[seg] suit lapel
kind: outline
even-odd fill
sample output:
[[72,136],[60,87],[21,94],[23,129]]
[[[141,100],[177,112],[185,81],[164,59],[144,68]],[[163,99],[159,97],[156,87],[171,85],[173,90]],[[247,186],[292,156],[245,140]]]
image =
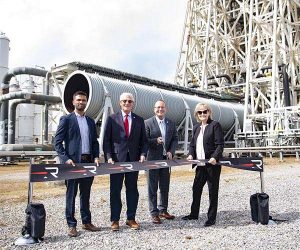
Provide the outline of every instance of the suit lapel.
[[136,124],[136,115],[135,114],[131,112],[131,127],[130,131],[129,136],[130,137],[134,128]]
[[154,129],[155,127],[156,129],[157,130],[160,137],[162,136],[160,128],[156,118],[156,117],[155,115],[152,119]]
[[168,143],[167,143],[169,139],[170,130],[169,132],[170,129],[169,122],[169,121],[166,117],[165,119],[165,144],[168,145]]
[[126,134],[124,125],[123,116],[121,111],[119,111],[116,115],[116,120],[119,125],[120,125],[123,130],[124,135],[125,137],[125,133]]
[[91,129],[92,125],[91,122],[94,122],[86,116],[87,125],[88,125],[89,138],[89,142],[91,145],[92,140]]
[[195,132],[195,138],[198,138],[201,128],[201,126],[199,125]]
[[208,123],[205,128],[203,135],[203,140],[207,141],[205,140],[207,139],[204,139],[207,135],[209,132],[208,130],[210,130],[210,123]]
[[124,133],[125,131],[124,124],[122,114],[122,112],[118,112],[116,115],[116,120],[119,125],[121,125],[122,129],[123,127]]
[[79,125],[77,119],[77,118],[74,112],[73,112],[71,116],[72,121],[73,119],[73,124],[75,124],[75,128],[79,134],[80,136],[80,132]]

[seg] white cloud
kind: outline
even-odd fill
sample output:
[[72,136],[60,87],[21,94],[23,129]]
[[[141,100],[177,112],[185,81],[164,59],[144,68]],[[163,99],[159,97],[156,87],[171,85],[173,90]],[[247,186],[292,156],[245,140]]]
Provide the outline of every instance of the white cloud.
[[87,1],[81,0],[68,1],[64,0],[41,1],[31,0],[0,0],[1,11],[0,20],[0,30],[6,33],[11,42],[10,60],[9,67],[24,66],[33,66],[37,65],[49,68],[54,65],[64,64],[75,60],[109,67],[165,81],[173,81],[178,58],[187,0],[91,0]]

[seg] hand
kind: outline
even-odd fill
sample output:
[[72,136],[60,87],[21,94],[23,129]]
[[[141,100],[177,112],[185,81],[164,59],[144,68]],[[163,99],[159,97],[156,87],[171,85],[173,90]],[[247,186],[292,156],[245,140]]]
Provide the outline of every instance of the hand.
[[163,144],[163,138],[162,137],[158,137],[157,140],[157,144]]
[[166,154],[168,160],[169,158],[171,160],[173,157],[171,152],[167,152]]
[[142,155],[141,154],[139,162],[141,162],[141,163],[145,161],[145,157],[146,156]]
[[100,162],[99,158],[95,158],[94,161],[95,162],[97,167],[99,167]]
[[109,158],[107,162],[113,164],[114,164],[114,162],[112,158]]
[[213,165],[215,165],[217,162],[215,158],[210,158],[208,162],[209,163]]
[[64,163],[69,164],[73,166],[75,166],[75,162],[74,164],[73,160],[69,159]]
[[187,160],[193,160],[193,156],[191,155],[190,154],[187,158]]

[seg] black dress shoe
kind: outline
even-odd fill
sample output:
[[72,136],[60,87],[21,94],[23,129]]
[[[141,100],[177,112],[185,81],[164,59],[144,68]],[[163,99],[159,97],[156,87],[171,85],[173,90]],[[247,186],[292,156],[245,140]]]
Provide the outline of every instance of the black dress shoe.
[[207,220],[204,225],[204,227],[207,227],[215,225],[216,221],[215,220],[213,221]]
[[188,215],[183,217],[182,216],[182,220],[198,220],[198,217],[192,216],[193,215]]

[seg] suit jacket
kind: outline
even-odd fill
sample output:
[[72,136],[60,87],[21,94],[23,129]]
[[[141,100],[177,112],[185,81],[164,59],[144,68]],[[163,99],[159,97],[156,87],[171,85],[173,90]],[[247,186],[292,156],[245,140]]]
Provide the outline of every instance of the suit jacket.
[[[214,121],[210,119],[209,119],[207,123],[208,123],[204,131],[203,138],[203,143],[205,155],[205,159],[215,158],[218,161],[222,156],[223,151],[224,147],[224,138],[223,131],[219,122]],[[189,149],[189,154],[193,156],[194,159],[196,159],[196,150],[197,138],[200,132],[201,128],[201,124],[197,123],[193,128],[193,134]]]
[[[157,124],[156,116],[153,116],[145,121],[146,133],[146,134],[148,141],[149,148],[147,156],[148,161],[149,160],[158,160],[163,159],[163,145],[159,144],[157,144],[157,138],[162,136],[159,126],[158,122]],[[176,127],[174,122],[173,122],[169,119],[165,118],[166,131],[165,140],[165,148],[166,152],[171,152],[173,156],[174,155],[178,142],[178,137]]]
[[[65,163],[68,159],[72,159],[75,162],[79,163],[81,158],[81,138],[80,131],[78,123],[76,116],[74,112],[73,112],[68,115],[61,117],[57,130],[55,137],[55,149],[62,163]],[[98,137],[95,123],[93,119],[85,115],[88,124],[89,132],[90,153],[92,154],[93,159],[99,156],[99,144],[97,139]]]
[[147,140],[145,131],[145,127],[143,118],[133,113],[131,113],[132,122],[131,127],[129,138],[126,137],[123,119],[121,110],[118,112],[108,117],[104,133],[103,147],[105,159],[107,160],[111,158],[115,161],[123,162],[127,161],[127,153],[129,153],[130,161],[138,161],[141,155],[146,155],[147,149]]

